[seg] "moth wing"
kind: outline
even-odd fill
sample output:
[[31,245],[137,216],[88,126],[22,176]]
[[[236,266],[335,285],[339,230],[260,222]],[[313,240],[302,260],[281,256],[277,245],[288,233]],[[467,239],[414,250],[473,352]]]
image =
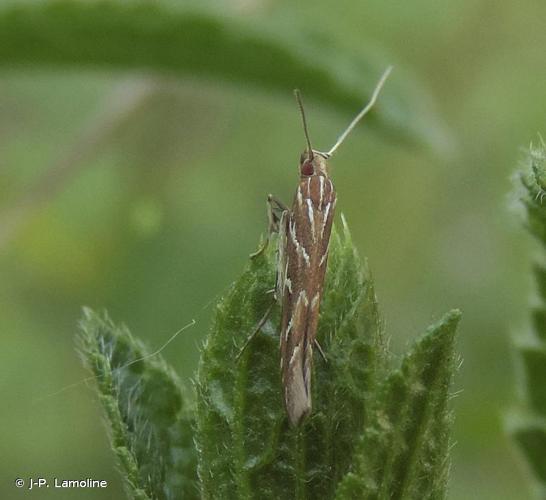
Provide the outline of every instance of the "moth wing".
[[282,229],[285,254],[278,276],[285,284],[282,289],[281,356],[285,403],[290,422],[295,425],[311,411],[311,383],[313,350],[318,324],[320,304],[328,254],[328,249],[336,198],[332,183],[329,179],[316,177],[300,181],[294,204]]
[[295,425],[311,411],[311,380],[312,346],[306,345],[305,340],[302,336],[294,337],[292,330],[305,323],[309,312],[309,304],[303,292],[299,296],[294,308],[293,314],[281,339],[286,353],[290,355],[289,359],[284,359],[287,364],[283,372],[283,376],[285,391],[285,404],[291,424]]
[[289,218],[289,211],[285,210],[281,215],[279,223],[279,227],[277,249],[277,270],[275,290],[276,294],[276,300],[282,305],[283,303],[285,292],[287,273],[288,260],[287,255],[287,234]]

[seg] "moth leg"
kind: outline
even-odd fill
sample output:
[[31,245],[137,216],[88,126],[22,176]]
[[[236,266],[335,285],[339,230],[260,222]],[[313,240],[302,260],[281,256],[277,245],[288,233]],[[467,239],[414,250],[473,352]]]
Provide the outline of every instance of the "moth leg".
[[255,258],[263,253],[267,248],[272,233],[279,231],[279,224],[282,213],[289,209],[279,200],[269,193],[267,200],[267,206],[268,226],[267,235],[265,240],[257,251],[249,255],[251,259]]
[[252,340],[264,325],[269,317],[273,308],[274,302],[272,302],[268,307],[265,313],[258,323],[253,331],[249,336],[240,350],[236,357],[237,362],[241,356],[246,348]]
[[319,343],[317,339],[314,339],[314,344],[317,348],[320,354],[324,361],[325,362],[327,363],[328,361],[324,352]]

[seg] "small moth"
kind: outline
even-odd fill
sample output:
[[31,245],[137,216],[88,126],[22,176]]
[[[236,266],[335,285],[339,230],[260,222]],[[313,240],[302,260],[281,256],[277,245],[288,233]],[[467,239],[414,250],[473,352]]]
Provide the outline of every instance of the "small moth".
[[[313,351],[315,345],[324,356],[316,338],[320,308],[328,257],[329,243],[336,203],[336,191],[330,178],[328,160],[364,115],[371,109],[392,68],[388,67],[376,86],[369,102],[353,120],[328,152],[321,152],[313,149],[310,142],[304,110],[299,92],[295,91],[302,118],[307,147],[301,155],[299,165],[300,178],[292,206],[288,208],[270,194],[268,198],[268,213],[269,225],[268,236],[263,245],[251,258],[264,252],[272,232],[278,232],[277,273],[274,297],[281,307],[280,344],[280,363],[285,406],[291,425],[297,426],[311,411],[311,382]],[[266,322],[272,308],[272,303],[243,348]]]

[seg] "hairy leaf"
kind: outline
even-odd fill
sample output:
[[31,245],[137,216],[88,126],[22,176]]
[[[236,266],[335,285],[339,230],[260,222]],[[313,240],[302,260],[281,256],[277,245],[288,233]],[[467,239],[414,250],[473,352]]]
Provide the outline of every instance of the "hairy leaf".
[[385,354],[373,285],[366,269],[355,255],[347,231],[343,238],[333,235],[318,339],[326,353],[327,362],[316,355],[313,384],[313,414],[300,429],[290,429],[284,410],[280,379],[278,345],[278,310],[249,344],[238,362],[234,359],[273,298],[267,291],[274,286],[274,249],[250,263],[247,269],[218,306],[212,330],[203,349],[197,382],[198,395],[197,440],[199,451],[199,470],[203,496],[209,498],[333,498],[336,484],[349,469],[356,436],[365,425],[369,414],[369,403],[383,365]]
[[273,299],[268,292],[274,285],[274,249],[250,262],[244,273],[218,305],[213,326],[204,346],[197,376],[197,444],[199,452],[199,473],[203,498],[235,499],[274,498],[404,498],[409,499],[444,498],[447,478],[450,419],[448,408],[449,389],[453,371],[453,339],[460,314],[455,310],[429,330],[404,359],[401,368],[388,375],[386,349],[372,281],[366,266],[362,264],[355,253],[345,225],[342,238],[333,232],[318,338],[327,356],[327,362],[315,355],[313,386],[313,413],[299,428],[291,429],[284,411],[279,369],[278,334],[279,312],[277,308],[237,361],[237,354]]
[[[93,371],[111,429],[112,445],[122,466],[130,495],[135,498],[198,498],[197,475],[201,498],[212,499],[437,499],[445,497],[449,460],[450,413],[448,407],[449,391],[453,370],[453,341],[460,314],[454,310],[429,330],[403,359],[400,368],[391,371],[371,275],[355,253],[344,219],[342,235],[333,230],[318,336],[327,359],[315,356],[313,383],[313,412],[297,429],[290,426],[284,410],[279,366],[278,337],[279,309],[275,304],[271,316],[242,352],[246,340],[273,301],[272,290],[275,280],[275,250],[272,244],[266,253],[250,261],[245,271],[217,306],[212,327],[203,347],[195,384],[197,399],[195,418],[174,374],[159,357],[145,358],[146,352],[124,327],[116,327],[105,315],[100,316],[86,309],[80,339],[85,361]],[[192,426],[197,457],[192,446]]]
[[[538,304],[532,309],[532,330],[526,340],[518,340],[515,345],[518,352],[522,375],[521,380],[524,390],[525,400],[508,423],[508,429],[526,457],[537,480],[536,490],[537,498],[546,499],[546,323],[546,268],[542,262],[534,266],[534,270],[538,291]],[[538,148],[531,145],[519,174],[523,189],[518,190],[519,198],[525,208],[526,226],[541,244],[544,251],[546,244],[546,146],[542,140]]]
[[193,443],[193,416],[190,405],[177,377],[158,355],[146,358],[147,352],[140,342],[134,339],[127,328],[114,325],[106,314],[99,315],[86,308],[80,326],[79,344],[83,359],[95,377],[99,395],[110,431],[111,443],[119,461],[130,497],[138,499],[186,499],[199,498],[197,482],[195,449]]
[[437,499],[445,497],[449,465],[449,433],[451,417],[448,405],[449,393],[454,367],[454,338],[460,315],[459,311],[452,311],[428,331],[403,358],[401,368],[390,374],[383,385],[373,418],[363,433],[354,460],[355,464],[338,489],[337,499]]

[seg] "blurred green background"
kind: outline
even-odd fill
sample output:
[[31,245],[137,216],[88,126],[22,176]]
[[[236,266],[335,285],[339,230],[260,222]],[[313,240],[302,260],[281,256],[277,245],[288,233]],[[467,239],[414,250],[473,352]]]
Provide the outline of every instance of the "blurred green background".
[[[74,335],[82,305],[107,309],[115,321],[123,321],[154,350],[194,317],[198,322],[164,350],[164,356],[188,382],[196,367],[199,345],[207,331],[213,302],[240,272],[266,226],[265,197],[270,192],[290,202],[297,177],[297,161],[305,142],[290,87],[283,94],[244,84],[96,67],[3,64],[0,68],[0,291],[2,428],[2,499],[32,494],[13,487],[15,477],[100,478],[112,483],[106,491],[35,492],[34,498],[120,498],[122,491],[94,392],[84,383],[53,394],[87,376],[74,349]],[[207,4],[240,22],[278,27],[278,35],[305,25],[349,48],[365,49],[381,68],[391,62],[396,67],[384,98],[407,78],[433,103],[413,111],[417,115],[435,112],[450,134],[450,142],[435,149],[412,146],[365,125],[355,132],[332,161],[339,211],[346,215],[358,250],[369,259],[393,351],[397,353],[444,312],[456,306],[464,311],[458,347],[464,361],[456,380],[454,441],[450,499],[529,499],[530,476],[523,461],[503,431],[503,413],[519,400],[509,336],[525,329],[533,284],[529,273],[533,246],[510,207],[511,174],[520,157],[520,149],[544,130],[546,75],[546,3],[533,1],[385,2],[317,1],[234,0]],[[312,99],[305,102],[315,147],[327,149],[352,116],[331,109]],[[304,95],[307,82],[297,82]]]

